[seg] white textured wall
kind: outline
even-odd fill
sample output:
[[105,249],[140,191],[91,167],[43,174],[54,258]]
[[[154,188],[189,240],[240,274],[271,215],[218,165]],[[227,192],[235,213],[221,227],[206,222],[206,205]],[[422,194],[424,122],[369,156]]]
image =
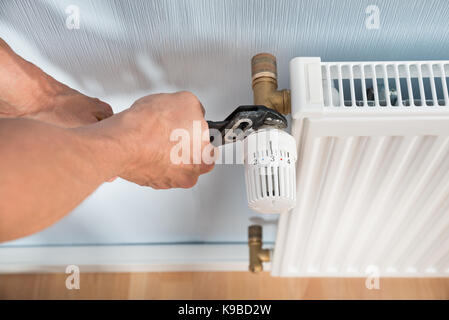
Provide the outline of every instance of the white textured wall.
[[[277,55],[281,87],[288,87],[287,61],[296,56],[321,56],[323,60],[392,60],[449,59],[449,2],[444,0],[424,1],[361,0],[320,1],[316,0],[266,1],[229,0],[153,1],[140,0],[126,1],[12,1],[0,0],[0,34],[15,50],[57,78],[89,95],[97,96],[111,103],[116,112],[128,107],[139,96],[155,92],[186,89],[198,94],[206,109],[208,119],[221,120],[238,105],[251,103],[249,60],[253,54],[266,50]],[[242,166],[218,166],[214,172],[201,178],[199,184],[191,190],[155,191],[120,181],[104,185],[68,217],[45,231],[14,243],[23,244],[183,242],[190,241],[223,242],[246,242],[246,229],[251,217],[258,216],[247,209]],[[375,3],[381,10],[380,30],[367,30],[364,23],[366,6]],[[78,5],[81,12],[80,30],[68,30],[65,26],[65,7],[70,4]],[[275,227],[272,222],[264,229],[266,240],[274,240]]]

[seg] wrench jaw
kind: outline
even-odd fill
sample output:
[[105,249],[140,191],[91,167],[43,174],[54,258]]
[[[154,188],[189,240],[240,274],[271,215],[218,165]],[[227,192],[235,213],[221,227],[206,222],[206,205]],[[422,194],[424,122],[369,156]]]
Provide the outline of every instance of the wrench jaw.
[[217,140],[217,132],[215,131],[211,136],[211,143],[216,146],[243,140],[247,136],[253,132],[263,128],[270,128],[285,129],[287,126],[287,121],[285,117],[275,110],[263,106],[259,106],[240,106],[237,108],[223,121],[215,122],[208,120],[209,128],[218,130],[221,138]]
[[244,118],[240,119],[233,125],[231,129],[228,129],[225,133],[224,139],[225,143],[231,143],[242,140],[249,134],[254,131],[252,128],[253,124],[252,120],[248,118]]

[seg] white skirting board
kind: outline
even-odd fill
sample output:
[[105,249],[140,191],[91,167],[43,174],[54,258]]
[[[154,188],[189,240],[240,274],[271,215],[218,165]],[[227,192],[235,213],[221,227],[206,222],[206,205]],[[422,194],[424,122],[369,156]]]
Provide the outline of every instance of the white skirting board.
[[[22,247],[0,247],[0,273],[26,273],[47,272],[64,273],[68,265],[77,265],[81,272],[164,272],[187,271],[248,271],[248,246],[244,244],[225,244],[221,245],[197,244],[189,245],[177,244],[175,245],[114,245],[92,246],[44,246]],[[265,269],[269,271],[269,264],[265,264]]]

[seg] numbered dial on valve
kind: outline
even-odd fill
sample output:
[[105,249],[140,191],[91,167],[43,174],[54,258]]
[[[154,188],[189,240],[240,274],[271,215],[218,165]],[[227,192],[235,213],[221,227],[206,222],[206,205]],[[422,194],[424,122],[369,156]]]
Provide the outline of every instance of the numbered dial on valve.
[[294,159],[291,157],[289,152],[280,150],[272,151],[267,150],[263,151],[253,152],[251,163],[248,163],[255,166],[259,165],[264,166],[278,166],[289,165],[293,163]]

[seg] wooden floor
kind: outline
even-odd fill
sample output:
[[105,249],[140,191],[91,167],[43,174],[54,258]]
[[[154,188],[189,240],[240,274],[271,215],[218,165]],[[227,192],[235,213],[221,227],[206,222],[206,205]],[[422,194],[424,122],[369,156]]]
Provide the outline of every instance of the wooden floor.
[[449,299],[449,278],[439,279],[380,279],[380,290],[368,290],[365,286],[365,279],[356,278],[352,279],[330,278],[273,278],[267,273],[255,275],[247,272],[187,272],[183,273],[100,273],[80,274],[80,290],[68,290],[65,286],[67,274],[36,274],[0,275],[0,299]]

